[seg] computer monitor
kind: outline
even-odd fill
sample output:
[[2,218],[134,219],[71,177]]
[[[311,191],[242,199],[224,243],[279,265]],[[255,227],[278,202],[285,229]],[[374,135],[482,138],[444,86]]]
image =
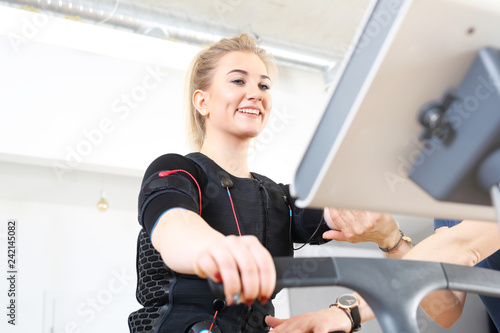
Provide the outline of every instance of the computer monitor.
[[[497,217],[487,192],[482,194],[486,199],[468,201],[467,197],[457,200],[449,196],[437,198],[408,176],[409,172],[420,165],[422,159],[434,154],[421,138],[424,128],[419,120],[420,111],[429,103],[442,101],[447,93],[460,86],[481,49],[500,48],[500,2],[496,0],[380,0],[374,2],[373,10],[339,74],[338,81],[326,106],[324,114],[296,172],[291,186],[292,194],[297,197],[297,205],[304,207],[331,207],[389,212],[398,214],[455,219],[472,219],[494,221]],[[464,110],[459,121],[468,122],[475,110]],[[500,85],[485,81],[482,92],[497,89]],[[466,186],[463,193],[479,191]]]

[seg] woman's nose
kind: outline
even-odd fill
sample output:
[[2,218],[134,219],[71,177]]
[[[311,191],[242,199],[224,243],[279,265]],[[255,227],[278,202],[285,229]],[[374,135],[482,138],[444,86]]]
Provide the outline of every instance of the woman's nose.
[[247,94],[247,98],[251,100],[259,100],[259,101],[263,99],[263,94],[262,90],[258,87],[248,87]]

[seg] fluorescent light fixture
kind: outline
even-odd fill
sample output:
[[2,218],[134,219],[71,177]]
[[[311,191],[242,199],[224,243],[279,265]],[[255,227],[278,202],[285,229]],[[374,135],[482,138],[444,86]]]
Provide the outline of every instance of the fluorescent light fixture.
[[266,45],[261,46],[272,54],[275,58],[280,59],[284,62],[289,63],[306,68],[312,68],[312,64],[314,64],[314,68],[320,69],[326,72],[330,71],[337,65],[338,59],[330,59],[312,55],[314,54],[300,53],[291,51],[281,48],[274,47]]
[[68,48],[145,63],[163,66],[180,70],[186,70],[195,55],[202,48],[173,41],[155,38],[121,30],[113,29],[92,24],[83,23],[73,19],[59,18],[42,13],[38,13],[4,6],[0,6],[0,34],[8,37],[14,48],[18,45],[28,42],[38,42]]

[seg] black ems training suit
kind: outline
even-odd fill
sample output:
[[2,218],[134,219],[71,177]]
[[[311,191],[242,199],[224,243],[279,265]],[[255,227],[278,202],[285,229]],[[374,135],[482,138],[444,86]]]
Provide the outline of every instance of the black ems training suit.
[[[219,299],[210,291],[207,281],[196,276],[176,273],[167,267],[151,244],[150,235],[157,221],[164,212],[171,208],[184,208],[199,214],[201,190],[201,217],[212,227],[225,235],[238,235],[238,229],[233,213],[237,218],[242,235],[255,235],[273,256],[293,256],[293,242],[319,244],[327,241],[320,237],[324,231],[329,230],[322,218],[322,210],[297,208],[291,199],[288,186],[276,183],[264,176],[252,172],[253,178],[240,178],[230,175],[209,158],[201,153],[193,153],[188,155],[166,154],[156,159],[146,171],[139,196],[139,221],[143,228],[140,232],[137,247],[137,272],[138,282],[136,294],[138,301],[143,307],[129,315],[129,327],[131,332],[159,332],[188,333],[195,324],[201,322],[213,323],[215,311],[219,309],[212,332],[233,333],[261,333],[269,330],[264,321],[265,315],[274,315],[274,307],[270,301],[263,305],[256,300],[251,307],[243,304],[226,307],[223,299]],[[228,188],[234,205],[234,213],[230,202]]]

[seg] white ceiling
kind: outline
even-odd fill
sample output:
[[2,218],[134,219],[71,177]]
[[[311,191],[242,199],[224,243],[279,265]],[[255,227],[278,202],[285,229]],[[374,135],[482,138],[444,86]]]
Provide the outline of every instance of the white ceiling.
[[162,8],[193,21],[208,22],[214,25],[223,25],[237,31],[246,32],[251,32],[262,38],[281,42],[307,49],[312,49],[335,55],[342,55],[346,50],[371,0],[254,0],[250,1],[236,0],[217,0],[211,1],[189,0],[179,1],[165,0],[143,0],[139,2],[155,7]]
[[181,1],[165,0],[103,0],[98,2],[89,0],[0,0],[0,4],[18,8],[21,6],[39,12],[101,25],[109,25],[139,33],[157,37],[164,37],[193,42],[204,43],[243,32],[250,33],[261,39],[263,43],[312,55],[316,55],[328,60],[338,60],[342,58],[369,7],[375,1],[369,0],[255,0],[250,1],[238,0],[214,0],[210,1],[190,0]]

